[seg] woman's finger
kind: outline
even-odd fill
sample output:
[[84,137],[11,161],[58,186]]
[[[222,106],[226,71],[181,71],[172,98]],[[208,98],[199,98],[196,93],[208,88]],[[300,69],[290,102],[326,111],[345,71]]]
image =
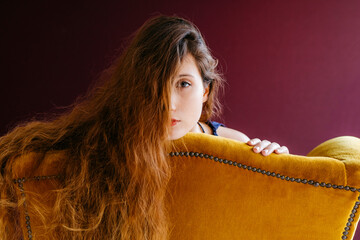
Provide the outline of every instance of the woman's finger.
[[270,144],[265,148],[261,151],[262,155],[267,156],[271,154],[275,150],[280,148],[280,145],[278,143],[274,142]]
[[280,154],[289,154],[289,151],[287,147],[285,146],[283,146],[277,149],[275,149],[275,153]]
[[261,142],[261,140],[259,138],[255,138],[250,140],[246,143],[249,145],[253,146]]
[[267,140],[264,140],[258,143],[254,146],[253,150],[255,153],[259,153],[265,148],[271,144],[271,142]]

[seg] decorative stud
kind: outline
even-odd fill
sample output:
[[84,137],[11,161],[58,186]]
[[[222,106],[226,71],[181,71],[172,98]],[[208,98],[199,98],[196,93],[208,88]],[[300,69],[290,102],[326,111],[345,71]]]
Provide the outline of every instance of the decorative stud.
[[[26,227],[28,235],[28,239],[32,239],[32,231],[31,226],[29,213],[27,209],[27,205],[26,196],[23,183],[31,181],[49,180],[52,179],[59,179],[62,177],[59,175],[51,175],[47,176],[35,176],[28,178],[22,177],[24,178],[13,179],[14,184],[18,184],[19,190],[21,194],[21,196],[25,199],[23,203],[24,212],[25,218]],[[171,155],[172,155],[172,153],[168,154]]]
[[[347,236],[350,230],[350,226],[352,226],[352,222],[354,221],[355,215],[357,212],[357,210],[356,210],[359,206],[360,202],[355,202],[355,204],[352,210],[350,215],[349,216],[348,222],[346,223],[346,227],[344,229],[345,231],[343,233],[342,239],[347,239]],[[360,196],[359,197],[360,199]]]

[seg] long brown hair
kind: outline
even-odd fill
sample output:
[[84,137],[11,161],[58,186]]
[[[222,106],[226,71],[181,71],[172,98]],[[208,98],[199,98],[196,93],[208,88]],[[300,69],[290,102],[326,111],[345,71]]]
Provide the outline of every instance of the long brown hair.
[[98,82],[84,97],[80,98],[63,113],[50,119],[39,121],[32,121],[18,126],[8,134],[0,138],[0,194],[2,198],[0,205],[0,239],[11,239],[11,235],[16,236],[16,227],[9,227],[16,225],[17,219],[16,215],[18,203],[11,198],[3,199],[4,196],[10,196],[12,191],[10,170],[15,158],[30,152],[44,153],[56,151],[62,151],[66,157],[62,160],[61,184],[53,211],[53,223],[47,223],[49,235],[55,239],[168,239],[168,224],[164,200],[167,184],[171,176],[171,168],[167,160],[168,136],[170,123],[169,114],[169,105],[172,79],[183,57],[188,53],[193,55],[198,65],[205,84],[211,86],[208,100],[204,105],[201,120],[208,120],[219,108],[217,93],[222,81],[216,70],[217,61],[211,55],[198,29],[190,22],[179,17],[157,16],[147,21],[136,33],[128,46],[109,68],[104,71]]

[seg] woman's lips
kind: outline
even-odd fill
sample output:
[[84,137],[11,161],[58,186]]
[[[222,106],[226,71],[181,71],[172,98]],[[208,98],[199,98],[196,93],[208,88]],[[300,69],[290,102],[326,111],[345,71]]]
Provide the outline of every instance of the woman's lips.
[[180,120],[172,119],[171,120],[171,126],[175,126],[179,121],[180,123]]

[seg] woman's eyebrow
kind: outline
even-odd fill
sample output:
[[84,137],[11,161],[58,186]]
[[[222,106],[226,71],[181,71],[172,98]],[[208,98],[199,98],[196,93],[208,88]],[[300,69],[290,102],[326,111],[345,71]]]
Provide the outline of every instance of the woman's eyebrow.
[[194,78],[194,76],[190,74],[181,74],[177,76],[178,78],[185,77],[190,77]]

